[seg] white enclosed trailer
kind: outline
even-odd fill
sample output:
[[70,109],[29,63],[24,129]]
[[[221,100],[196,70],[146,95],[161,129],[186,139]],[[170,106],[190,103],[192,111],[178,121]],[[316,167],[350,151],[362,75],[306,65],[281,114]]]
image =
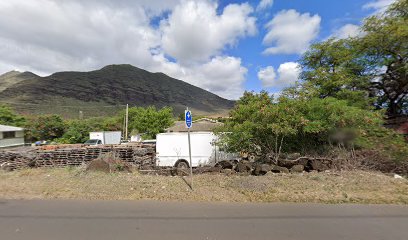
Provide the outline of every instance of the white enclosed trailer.
[[[176,167],[180,164],[185,164],[189,165],[188,132],[172,132],[170,133],[161,133],[156,136],[156,165],[164,167]],[[192,166],[195,167],[208,165],[212,165],[221,160],[231,160],[234,156],[230,154],[220,151],[215,142],[217,138],[212,132],[190,132],[191,144]]]
[[102,141],[102,144],[120,144],[121,138],[121,132],[119,131],[104,131],[100,132],[90,132],[89,137],[90,135],[90,139],[97,139]]

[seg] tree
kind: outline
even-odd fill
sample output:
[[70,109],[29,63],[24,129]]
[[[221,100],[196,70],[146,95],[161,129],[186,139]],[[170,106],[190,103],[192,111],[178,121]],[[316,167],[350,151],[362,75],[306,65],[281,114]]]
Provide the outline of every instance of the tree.
[[77,143],[82,143],[89,139],[89,132],[96,131],[116,131],[121,130],[121,122],[118,117],[112,117],[108,118],[92,118],[81,120],[69,120],[65,122],[65,132],[61,138],[57,141],[64,143],[68,143],[72,144]]
[[59,142],[72,144],[77,143],[84,143],[85,141],[89,139],[89,132],[94,131],[94,129],[91,125],[89,121],[77,120],[70,120],[72,121],[68,121],[64,124],[66,125],[66,130],[60,139],[58,139]]
[[174,123],[172,107],[165,107],[159,110],[154,107],[149,107],[145,108],[141,107],[133,107],[129,109],[129,128],[143,134],[145,139],[156,139],[156,134],[164,132],[164,129],[169,127]]
[[408,100],[408,1],[404,0],[399,0],[390,6],[384,14],[372,16],[366,19],[362,29],[367,34],[360,39],[360,50],[365,58],[371,75],[372,91],[378,98],[376,105],[379,108],[386,107],[388,115],[395,115],[408,112],[407,104]]
[[408,112],[408,15],[408,1],[400,0],[391,5],[387,11],[381,15],[375,15],[366,19],[362,28],[363,36],[345,39],[331,39],[312,45],[308,51],[302,56],[301,63],[302,68],[301,79],[301,92],[312,97],[333,97],[347,101],[351,105],[363,108],[374,106],[378,109],[386,109],[389,116]]
[[32,140],[53,140],[62,137],[65,131],[65,127],[63,119],[58,115],[43,115],[38,117],[37,117],[30,120],[26,127],[27,130],[29,131],[28,136],[31,136]]
[[221,136],[221,142],[228,150],[233,151],[259,152],[263,155],[273,153],[276,160],[281,152],[297,152],[308,153],[325,151],[330,145],[330,137],[332,133],[350,129],[354,131],[358,134],[369,126],[374,126],[381,127],[382,120],[380,114],[349,105],[347,101],[335,99],[330,97],[324,98],[313,97],[307,101],[300,99],[292,99],[285,97],[281,97],[275,100],[265,92],[258,94],[247,92],[237,101],[235,108],[230,112],[230,118],[226,121],[224,126],[217,130],[217,134]]
[[10,107],[4,105],[0,105],[0,124],[6,125],[19,126],[23,126],[25,122],[25,121],[24,117],[20,116],[13,111],[12,110]]
[[311,97],[318,97],[322,98],[329,97],[334,97],[338,99],[345,100],[351,105],[363,108],[368,108],[373,102],[369,95],[370,77],[367,72],[365,60],[361,58],[361,54],[356,49],[356,39],[332,39],[312,45],[308,51],[302,56],[301,63],[302,68],[301,79],[304,81],[302,85],[302,91],[306,93]]

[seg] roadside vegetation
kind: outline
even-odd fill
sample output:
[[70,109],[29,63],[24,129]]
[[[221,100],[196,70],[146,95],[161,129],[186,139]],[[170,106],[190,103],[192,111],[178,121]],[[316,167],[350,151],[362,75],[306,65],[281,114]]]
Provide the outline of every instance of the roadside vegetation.
[[125,173],[121,172],[108,174],[101,172],[88,172],[80,168],[56,168],[51,169],[28,169],[11,172],[0,171],[0,198],[11,199],[56,199],[143,200],[180,201],[210,201],[233,202],[294,202],[301,203],[305,202],[312,203],[381,203],[408,204],[408,179],[399,179],[376,172],[369,172],[357,171],[292,174],[270,174],[258,177],[254,176],[249,176],[213,174],[202,174],[194,176],[193,192],[181,177],[160,176],[152,175],[142,175],[136,172],[132,173]]

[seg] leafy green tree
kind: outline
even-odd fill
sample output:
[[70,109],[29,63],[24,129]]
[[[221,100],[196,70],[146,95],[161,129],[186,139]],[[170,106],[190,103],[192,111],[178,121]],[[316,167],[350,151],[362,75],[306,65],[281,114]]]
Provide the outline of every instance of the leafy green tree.
[[71,120],[65,121],[65,132],[61,138],[57,140],[62,143],[68,143],[72,144],[77,143],[82,143],[89,139],[89,132],[98,131],[115,131],[122,130],[120,120],[116,117],[111,117],[107,118],[106,117],[102,118],[92,118],[80,120]]
[[399,0],[390,6],[384,14],[372,16],[366,19],[362,29],[367,34],[359,40],[359,47],[367,64],[367,68],[372,78],[372,91],[378,98],[376,105],[379,108],[386,107],[388,115],[395,115],[403,113],[408,113],[408,108],[407,104],[408,100],[408,1],[404,0]]
[[351,105],[363,108],[367,108],[373,103],[369,96],[370,78],[366,71],[366,62],[361,58],[361,54],[356,49],[356,39],[330,39],[326,41],[312,45],[308,51],[303,56],[301,62],[302,69],[301,78],[304,82],[301,89],[311,97],[318,97],[322,98],[329,97],[334,97],[338,99],[345,100]]
[[71,120],[66,123],[66,130],[62,137],[58,140],[59,142],[64,143],[68,143],[72,144],[77,143],[82,143],[89,139],[89,132],[90,132],[94,130],[88,121],[75,120]]
[[[344,39],[331,39],[312,45],[308,51],[302,56],[301,63],[302,68],[301,79],[301,89],[297,88],[298,93],[312,97],[332,97],[348,101],[349,105],[365,108],[373,105],[378,109],[386,109],[389,116],[408,112],[408,1],[400,0],[390,6],[386,12],[380,15],[375,15],[366,19],[361,29],[364,34],[359,37]],[[292,88],[286,95],[296,92]]]
[[24,117],[20,116],[13,111],[10,107],[4,105],[0,105],[0,124],[5,125],[19,126],[23,126],[25,122],[25,121]]
[[347,129],[352,129],[358,134],[368,126],[375,126],[380,127],[382,122],[380,114],[349,105],[347,101],[334,99],[330,97],[326,98],[319,98],[315,97],[306,101],[284,97],[275,100],[265,92],[258,94],[247,92],[238,100],[236,105],[230,113],[230,118],[226,121],[224,126],[216,131],[221,137],[221,144],[223,144],[231,151],[236,151],[259,152],[264,155],[274,153],[276,159],[279,155],[281,150],[285,152],[298,152],[309,153],[315,151],[324,151],[330,144],[330,137],[332,133]]
[[32,140],[53,140],[62,137],[65,131],[65,127],[63,119],[58,115],[43,115],[38,117],[30,119],[30,120],[26,126],[26,128],[28,131],[28,136],[30,136]]
[[174,123],[172,107],[165,107],[159,110],[154,107],[149,107],[145,108],[141,107],[133,107],[129,109],[129,127],[130,131],[135,130],[140,133],[143,133],[145,139],[156,139],[156,134],[164,132],[164,129],[169,127]]

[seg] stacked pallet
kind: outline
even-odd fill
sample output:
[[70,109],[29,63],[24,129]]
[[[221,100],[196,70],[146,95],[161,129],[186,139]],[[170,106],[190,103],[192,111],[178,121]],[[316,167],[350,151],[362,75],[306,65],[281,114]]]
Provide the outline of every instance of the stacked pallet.
[[12,170],[27,167],[53,167],[76,166],[89,162],[97,158],[106,153],[112,153],[119,159],[133,166],[138,167],[149,165],[154,167],[155,163],[155,148],[149,145],[145,146],[146,145],[111,145],[109,146],[82,147],[78,148],[55,148],[52,150],[46,150],[40,149],[30,150],[29,153],[21,154],[20,152],[2,151],[0,153],[0,164],[7,165]]

